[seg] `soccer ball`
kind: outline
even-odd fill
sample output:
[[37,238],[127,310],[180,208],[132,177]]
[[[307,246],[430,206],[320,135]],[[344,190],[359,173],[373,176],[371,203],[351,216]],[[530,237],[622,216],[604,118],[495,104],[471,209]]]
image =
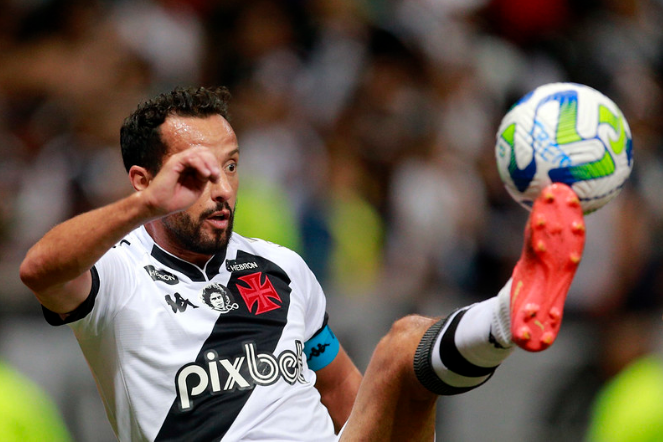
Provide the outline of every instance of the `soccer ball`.
[[588,86],[572,83],[552,83],[538,87],[521,98],[508,112],[501,121],[496,138],[496,156],[498,170],[508,192],[518,202],[529,210],[542,189],[553,182],[560,182],[568,185],[578,194],[584,214],[588,214],[604,206],[618,194],[629,176],[633,165],[631,132],[627,122],[617,105],[603,94]]

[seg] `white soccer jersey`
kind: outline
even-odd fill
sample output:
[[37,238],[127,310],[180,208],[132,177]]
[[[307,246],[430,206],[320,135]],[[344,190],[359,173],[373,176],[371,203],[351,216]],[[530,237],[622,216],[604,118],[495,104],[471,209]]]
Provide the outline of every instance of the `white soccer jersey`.
[[[336,441],[331,419],[314,386],[316,373],[309,369],[303,350],[304,344],[324,326],[326,302],[321,287],[302,259],[292,251],[265,241],[246,238],[233,233],[225,256],[216,255],[202,268],[181,260],[157,246],[144,228],[140,226],[101,258],[92,270],[94,286],[89,299],[67,321],[74,332],[92,371],[113,428],[121,441],[166,440],[199,441]],[[58,318],[46,311],[49,323],[58,324]]]

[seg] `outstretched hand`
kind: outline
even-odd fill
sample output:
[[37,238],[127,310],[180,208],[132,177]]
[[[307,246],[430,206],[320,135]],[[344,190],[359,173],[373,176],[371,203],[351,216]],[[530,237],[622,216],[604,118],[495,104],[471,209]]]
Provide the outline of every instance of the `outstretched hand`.
[[216,183],[219,179],[221,173],[217,159],[210,150],[204,147],[192,147],[170,156],[157,174],[143,191],[145,199],[155,216],[163,216],[186,209],[192,205],[204,191],[208,182]]

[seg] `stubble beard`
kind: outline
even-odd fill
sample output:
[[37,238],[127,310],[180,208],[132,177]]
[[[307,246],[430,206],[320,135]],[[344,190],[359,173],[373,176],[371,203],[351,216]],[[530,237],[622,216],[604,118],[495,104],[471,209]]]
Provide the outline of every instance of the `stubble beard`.
[[[201,213],[196,222],[188,213],[180,212],[163,218],[163,224],[166,229],[174,240],[185,250],[203,255],[213,255],[226,250],[232,233],[234,220],[234,212],[227,203],[220,203],[217,208],[208,210]],[[220,231],[215,231],[211,234],[203,232],[203,223],[211,214],[224,208],[230,211],[227,228]]]

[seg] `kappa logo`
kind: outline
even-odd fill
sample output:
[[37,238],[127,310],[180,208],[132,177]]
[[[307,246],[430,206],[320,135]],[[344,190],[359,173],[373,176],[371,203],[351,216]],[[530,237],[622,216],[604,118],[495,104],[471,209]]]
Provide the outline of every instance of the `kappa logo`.
[[306,360],[310,362],[314,357],[318,357],[324,353],[327,347],[331,345],[327,343],[324,344],[320,343],[317,346],[311,349],[309,357]]
[[263,277],[262,271],[237,278],[249,286],[248,287],[237,284],[237,287],[249,310],[256,315],[259,315],[280,308],[282,301],[279,295],[273,286],[267,275],[264,275],[264,282],[262,281]]
[[173,274],[162,269],[156,269],[153,265],[148,265],[144,267],[150,277],[155,281],[160,281],[165,283],[169,285],[175,285],[179,283],[179,279]]
[[189,306],[193,308],[199,308],[190,301],[182,297],[178,292],[173,295],[174,299],[169,295],[165,295],[165,300],[168,305],[173,309],[173,313],[182,312],[186,311],[187,307]]

